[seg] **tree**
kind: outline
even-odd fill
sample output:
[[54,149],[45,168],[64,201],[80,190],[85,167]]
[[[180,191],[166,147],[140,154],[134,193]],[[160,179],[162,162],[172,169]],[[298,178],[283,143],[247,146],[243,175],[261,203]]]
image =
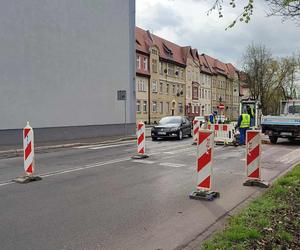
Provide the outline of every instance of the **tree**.
[[[281,16],[283,20],[291,19],[297,22],[300,22],[300,0],[265,0],[268,5],[267,16]],[[248,23],[251,19],[254,9],[254,4],[255,4],[254,0],[243,0],[244,2],[243,10],[241,12],[231,24],[226,28],[232,28],[238,21],[241,22]],[[208,10],[208,14],[214,11],[218,11],[220,19],[223,17],[223,7],[224,3],[223,0],[215,0],[213,6]],[[236,8],[236,0],[228,0],[229,4],[232,8]]]
[[270,50],[263,45],[250,44],[247,48],[242,60],[243,64],[242,63],[243,70],[246,74],[247,78],[246,81],[248,84],[250,91],[252,97],[260,101],[262,106],[262,110],[264,114],[278,113],[279,109],[279,100],[285,99],[296,98],[296,88],[297,90],[296,79],[297,73],[299,69],[299,63],[295,56],[278,59],[273,58]]

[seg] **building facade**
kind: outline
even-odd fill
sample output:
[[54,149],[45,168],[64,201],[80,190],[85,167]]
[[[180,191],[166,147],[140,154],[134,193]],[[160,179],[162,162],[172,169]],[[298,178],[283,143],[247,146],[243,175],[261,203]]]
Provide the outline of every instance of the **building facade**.
[[[35,140],[37,144],[43,141],[67,140],[112,135],[132,134],[135,128],[136,116],[135,86],[134,82],[135,72],[135,50],[134,46],[135,14],[135,0],[96,1],[92,4],[88,1],[66,1],[26,0],[28,1],[0,1],[0,13],[3,20],[14,20],[0,23],[1,48],[0,101],[1,120],[0,125],[0,144],[19,145],[22,140],[22,129],[28,120],[35,131]],[[125,100],[117,100],[118,93],[122,90],[127,92]],[[118,65],[112,58],[117,58]]]

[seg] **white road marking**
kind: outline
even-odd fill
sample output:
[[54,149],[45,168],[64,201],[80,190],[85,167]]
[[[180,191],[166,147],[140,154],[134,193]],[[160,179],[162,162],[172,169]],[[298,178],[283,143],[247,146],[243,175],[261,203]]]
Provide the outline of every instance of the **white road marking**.
[[181,164],[171,163],[165,162],[167,163],[159,163],[160,166],[164,166],[176,168],[184,167],[187,165]]
[[150,164],[154,164],[155,162],[154,161],[144,160],[134,160],[131,162],[137,163]]
[[124,142],[115,143],[107,144],[94,144],[82,146],[72,147],[75,149],[98,149],[105,148],[109,146],[116,147],[114,146],[119,146],[135,144],[137,142],[133,141],[129,142],[128,141],[124,141]]

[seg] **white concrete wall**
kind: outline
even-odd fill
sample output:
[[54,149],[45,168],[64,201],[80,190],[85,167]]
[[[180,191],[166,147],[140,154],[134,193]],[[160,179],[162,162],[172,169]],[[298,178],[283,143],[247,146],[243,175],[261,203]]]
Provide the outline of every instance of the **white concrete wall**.
[[34,128],[110,124],[119,124],[124,122],[124,102],[117,101],[117,89],[126,89],[128,93],[127,108],[127,122],[135,123],[134,42],[135,14],[135,0],[10,0],[0,2],[0,130],[22,128],[29,120]]

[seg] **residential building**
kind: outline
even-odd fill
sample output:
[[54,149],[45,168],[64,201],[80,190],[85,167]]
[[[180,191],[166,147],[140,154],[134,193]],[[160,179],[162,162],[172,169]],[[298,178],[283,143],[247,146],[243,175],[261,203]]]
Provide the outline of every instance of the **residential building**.
[[186,66],[186,75],[185,79],[186,83],[186,99],[185,112],[188,117],[192,119],[193,118],[202,114],[201,96],[200,85],[200,70],[201,72],[199,57],[197,49],[193,49],[189,46],[183,48],[184,55]]
[[[148,96],[149,110],[147,123],[157,123],[162,117],[170,115],[184,115],[185,110],[185,68],[186,66],[183,57],[183,52],[180,46],[159,37],[149,32],[137,27],[136,32],[144,40],[139,43],[145,43],[147,50],[148,48],[150,77],[149,80]],[[146,96],[137,91],[137,100],[143,99]]]
[[202,54],[213,74],[212,79],[212,112],[215,112],[219,114],[227,115],[227,111],[229,107],[230,103],[230,100],[228,96],[229,91],[225,89],[229,87],[230,86],[226,84],[226,82],[228,75],[226,64],[212,57],[205,54]]
[[231,92],[227,91],[231,102],[228,109],[228,117],[232,120],[237,120],[239,113],[239,102],[240,104],[239,95],[239,81],[238,70],[230,63],[226,63],[228,74],[227,85],[228,83],[230,90],[231,88]]

